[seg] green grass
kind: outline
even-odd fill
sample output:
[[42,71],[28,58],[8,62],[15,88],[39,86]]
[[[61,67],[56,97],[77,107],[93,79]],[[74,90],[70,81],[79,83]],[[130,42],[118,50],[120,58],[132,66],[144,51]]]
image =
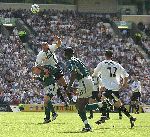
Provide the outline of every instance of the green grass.
[[130,129],[130,124],[128,119],[124,116],[122,120],[118,120],[118,114],[111,114],[110,117],[112,118],[105,123],[101,125],[96,125],[95,122],[99,118],[99,114],[94,114],[94,119],[89,120],[89,122],[93,128],[93,132],[83,133],[81,131],[83,124],[77,114],[78,113],[59,113],[59,115],[56,120],[48,124],[42,124],[44,116],[44,112],[31,113],[33,112],[8,113],[4,112],[0,112],[0,137],[150,137],[150,114],[148,113],[134,114],[135,117],[137,117],[136,126],[132,129]]

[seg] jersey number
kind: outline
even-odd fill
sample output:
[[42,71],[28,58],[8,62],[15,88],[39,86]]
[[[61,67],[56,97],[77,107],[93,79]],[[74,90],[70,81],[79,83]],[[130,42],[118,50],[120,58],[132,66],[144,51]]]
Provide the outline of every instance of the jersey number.
[[116,67],[109,67],[107,68],[110,72],[110,77],[116,77],[116,73],[117,69]]

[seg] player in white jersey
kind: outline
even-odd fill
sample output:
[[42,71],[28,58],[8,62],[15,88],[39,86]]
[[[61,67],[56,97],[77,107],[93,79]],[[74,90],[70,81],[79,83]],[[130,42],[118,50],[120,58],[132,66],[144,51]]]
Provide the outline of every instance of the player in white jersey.
[[55,44],[51,44],[50,46],[47,42],[43,42],[42,45],[42,49],[37,56],[36,63],[35,62],[36,67],[38,65],[42,66],[46,65],[50,65],[56,67],[57,67],[58,71],[57,69],[58,72],[56,76],[55,77],[59,84],[60,85],[64,87],[65,89],[67,85],[66,83],[66,79],[65,81],[64,76],[62,72],[62,71],[58,65],[57,66],[58,61],[55,54],[55,50],[61,46],[61,39],[57,36],[55,36],[54,39],[55,40],[58,42]]
[[[105,91],[104,96],[109,99],[111,99],[115,102],[114,103],[113,105],[117,108],[118,108],[130,119],[131,127],[132,128],[136,119],[132,117],[124,106],[121,102],[119,98],[119,90],[126,88],[128,85],[128,77],[129,75],[122,66],[118,63],[114,61],[112,61],[113,52],[109,50],[105,52],[105,54],[106,60],[100,62],[94,70],[94,72],[92,76],[98,76],[99,74],[101,75],[102,83],[106,90]],[[123,80],[122,84],[121,82],[121,77]]]
[[76,102],[76,107],[79,115],[81,119],[84,124],[85,127],[81,130],[84,132],[87,132],[92,130],[90,124],[89,124],[87,119],[85,106],[89,103],[89,97],[91,96],[93,89],[93,87],[92,78],[91,78],[89,69],[86,67],[82,61],[75,57],[74,56],[74,52],[72,48],[70,47],[69,47],[64,50],[64,54],[67,61],[66,62],[66,67],[70,75],[69,79],[69,83],[67,88],[68,92],[70,91],[73,84],[76,79],[79,82],[78,93],[79,94]]
[[[58,36],[54,36],[54,40],[58,41],[57,42],[56,44],[51,44],[50,46],[47,42],[43,42],[42,45],[42,49],[37,56],[37,57],[36,61],[35,66],[43,66],[50,65],[50,66],[55,68],[55,72],[56,72],[54,75],[56,82],[57,80],[58,85],[65,87],[63,88],[66,89],[67,85],[67,83],[64,77],[64,75],[62,71],[58,65],[58,63],[57,65],[58,61],[55,54],[55,50],[61,46],[61,40]],[[50,98],[46,95],[45,95],[44,99],[47,100]],[[54,88],[55,90],[55,85],[51,85],[54,86],[54,87],[51,87],[53,90]],[[65,101],[64,97],[63,99],[62,97],[62,101]],[[46,102],[45,100],[45,103],[47,106],[48,104]],[[67,102],[65,102],[65,105],[67,105]]]
[[131,108],[133,111],[134,107],[136,111],[135,113],[139,114],[139,106],[141,94],[141,82],[139,81],[137,76],[134,76],[134,80],[132,84],[131,85],[132,94],[131,101],[130,110],[132,113]]

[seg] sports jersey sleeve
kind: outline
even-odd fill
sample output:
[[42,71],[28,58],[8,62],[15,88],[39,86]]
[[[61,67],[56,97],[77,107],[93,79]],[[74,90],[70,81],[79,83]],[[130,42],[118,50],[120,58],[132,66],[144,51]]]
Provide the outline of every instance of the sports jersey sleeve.
[[43,63],[43,58],[44,56],[42,52],[39,52],[39,54],[37,56],[35,65],[37,66],[38,65],[42,65]]
[[122,78],[129,77],[129,75],[123,67],[119,64],[119,66],[120,74]]
[[49,45],[49,49],[53,52],[57,49],[57,44],[51,44],[53,45]]
[[94,73],[91,75],[94,77],[98,77],[101,69],[102,63],[99,63],[95,69],[94,68]]

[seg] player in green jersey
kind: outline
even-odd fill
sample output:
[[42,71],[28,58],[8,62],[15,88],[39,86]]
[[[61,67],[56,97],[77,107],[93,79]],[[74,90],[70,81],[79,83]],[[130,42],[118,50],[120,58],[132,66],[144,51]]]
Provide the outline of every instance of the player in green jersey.
[[90,125],[89,124],[87,119],[85,106],[87,105],[89,101],[89,97],[91,96],[93,90],[93,86],[92,79],[90,76],[90,72],[89,71],[82,61],[75,57],[74,56],[74,50],[73,52],[72,48],[69,47],[64,50],[65,57],[67,60],[66,64],[67,68],[67,70],[69,70],[70,75],[71,75],[69,79],[70,80],[68,86],[67,91],[70,91],[71,87],[75,80],[77,80],[79,83],[78,91],[79,93],[78,98],[76,103],[76,107],[78,111],[78,113],[85,126],[82,130],[83,132],[87,132],[92,130]]
[[50,110],[52,113],[52,121],[55,120],[58,115],[55,111],[51,101],[51,99],[56,93],[57,95],[57,91],[58,87],[56,83],[59,77],[63,77],[61,76],[64,74],[60,73],[61,72],[57,69],[58,68],[50,65],[47,65],[43,66],[37,66],[32,68],[32,72],[38,76],[33,78],[40,81],[43,83],[45,93],[44,100],[45,112],[46,118],[44,118],[44,122],[42,123],[47,123],[51,122],[50,117]]

